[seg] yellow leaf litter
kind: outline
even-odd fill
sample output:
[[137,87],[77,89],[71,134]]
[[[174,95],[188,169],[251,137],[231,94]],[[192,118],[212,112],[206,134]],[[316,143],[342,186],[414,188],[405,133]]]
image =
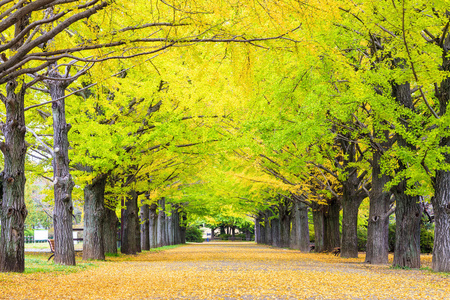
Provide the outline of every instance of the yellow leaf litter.
[[[358,259],[345,259],[328,254],[301,253],[298,251],[281,249],[242,242],[190,244],[161,252],[146,252],[131,257],[108,258],[107,262],[95,262],[96,266],[71,274],[57,273],[44,273],[22,274],[0,273],[0,299],[7,299],[450,299],[450,277],[425,270],[406,270],[392,269],[387,266],[374,266],[363,263],[365,257],[362,253]],[[429,264],[430,256],[424,256],[424,262]]]

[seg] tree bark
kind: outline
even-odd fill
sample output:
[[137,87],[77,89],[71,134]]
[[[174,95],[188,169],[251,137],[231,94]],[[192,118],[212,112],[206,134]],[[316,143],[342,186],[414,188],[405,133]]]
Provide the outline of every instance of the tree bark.
[[335,247],[339,247],[341,245],[340,232],[340,224],[339,220],[340,208],[341,207],[340,203],[337,198],[332,198],[327,205],[324,210],[324,251],[331,252]]
[[[69,161],[68,152],[69,146],[68,135],[71,125],[66,123],[65,108],[65,100],[63,99],[52,103],[54,148],[53,162],[54,182],[54,200],[55,202],[54,215],[55,256],[54,261],[59,264],[68,265],[75,265],[75,255],[73,239],[72,219],[73,217],[72,191],[74,184],[69,169]],[[52,100],[60,99],[65,96],[65,91],[70,82],[54,80],[47,80],[46,83],[49,89]],[[54,78],[63,78],[56,69],[50,72],[50,76]]]
[[165,218],[165,199],[161,198],[158,202],[159,207],[157,231],[157,247],[167,246],[166,238],[165,229],[166,231]]
[[[435,231],[433,252],[432,265],[433,271],[438,272],[450,272],[450,172],[446,171],[437,171],[435,189],[436,193],[434,198],[432,198],[435,220]],[[450,160],[447,156],[447,162],[450,163]],[[450,148],[450,143],[448,145]]]
[[281,202],[280,200],[279,209],[280,231],[280,247],[286,248],[290,246],[290,238],[291,216],[291,204],[289,200],[285,199],[284,198]]
[[150,244],[149,237],[150,239],[149,226],[149,205],[144,203],[141,207],[141,232],[140,236],[141,240],[141,250],[149,250],[150,248]]
[[182,220],[181,231],[180,230],[181,236],[181,243],[184,244],[186,243],[186,233],[187,217],[186,212],[183,211],[181,214],[182,216]]
[[181,244],[181,235],[180,220],[179,209],[179,205],[174,205],[173,211],[172,211],[174,231],[174,244]]
[[94,179],[92,183],[85,186],[84,193],[84,220],[85,222],[83,244],[83,260],[88,260],[92,259],[101,260],[105,260],[104,238],[103,233],[105,216],[104,218],[105,209],[104,208],[104,197],[107,175],[108,174],[100,174]]
[[[405,194],[407,187],[407,179],[402,179],[397,186],[392,188],[396,202],[396,238],[394,254],[394,266],[415,268],[420,268],[420,222],[422,214],[422,207],[420,206],[418,197]],[[411,96],[409,83],[405,83],[400,85],[393,84],[393,95],[399,104],[413,111],[413,105]],[[401,135],[397,134],[396,138],[399,147],[408,148],[413,150],[414,146],[409,144]],[[399,171],[405,170],[407,167],[400,159],[399,164]],[[403,124],[407,131],[407,124]]]
[[[342,238],[341,253],[341,257],[349,258],[354,257],[358,257],[358,210],[363,198],[356,195],[355,184],[347,182],[344,186],[344,193],[342,201],[342,207],[343,211],[342,220]],[[351,180],[349,178],[347,181]]]
[[103,224],[104,248],[105,253],[113,254],[117,254],[117,229],[118,219],[114,208],[105,207],[104,213],[105,217],[105,220]]
[[137,225],[138,214],[137,201],[138,195],[134,190],[130,190],[126,198],[126,207],[123,211],[123,220],[122,224],[123,230],[121,252],[125,254],[136,254],[138,250],[137,247]]
[[382,154],[378,150],[374,150],[372,168],[372,185],[370,193],[370,203],[368,224],[367,233],[367,241],[365,262],[372,264],[388,264],[389,245],[388,241],[389,227],[389,221],[390,193],[383,191],[384,187],[389,180],[388,175],[382,175],[381,170],[380,162]]
[[274,217],[271,222],[272,236],[272,246],[279,247],[281,247],[281,243],[280,236],[281,235],[280,228],[280,220],[279,216]]
[[167,225],[168,241],[168,245],[174,245],[174,235],[173,228],[174,230],[173,221],[173,215],[171,214],[167,216]]
[[396,236],[393,265],[401,267],[420,268],[420,222],[422,214],[422,208],[418,202],[418,197],[404,194],[406,187],[402,187],[399,192],[394,191],[396,202]]
[[308,206],[301,202],[295,201],[293,205],[293,215],[292,230],[291,235],[292,237],[291,242],[291,246],[293,249],[297,249],[303,252],[310,252],[310,239],[309,235],[308,214]]
[[312,209],[314,228],[315,242],[315,252],[319,253],[322,252],[326,251],[324,237],[325,239],[324,231],[325,233],[325,224],[324,207],[314,202],[312,202]]
[[25,180],[25,157],[27,148],[25,142],[25,131],[26,133],[24,110],[24,99],[25,89],[24,84],[16,95],[15,90],[17,86],[16,81],[9,81],[6,86],[7,96],[2,100],[6,108],[6,123],[0,125],[4,138],[4,142],[0,142],[0,148],[4,156],[4,169],[0,176],[1,177],[3,191],[0,204],[1,236],[0,241],[0,272],[23,272],[25,267],[24,260],[24,224],[27,214],[24,198]]
[[157,205],[153,203],[153,204],[150,205],[149,210],[149,244],[150,248],[157,248],[157,217],[158,219],[157,212],[156,214]]
[[290,241],[290,248],[299,250],[299,247],[298,228],[297,228],[299,223],[297,219],[298,215],[298,209],[297,202],[296,200],[293,204],[292,209],[291,222]]
[[[432,198],[432,203],[435,216],[435,232],[433,252],[432,265],[433,270],[437,272],[450,272],[450,185],[450,171],[441,170],[436,171],[435,186],[435,197]],[[441,83],[439,96],[440,108],[439,115],[442,117],[449,113],[447,111],[450,100],[450,78],[448,77]],[[448,56],[448,49],[450,49],[450,35],[447,35],[444,45],[443,58],[443,69],[448,72],[450,69],[450,59]],[[441,137],[440,146],[450,148],[450,137],[448,135],[445,137]],[[445,156],[445,162],[450,165],[450,154],[446,153]],[[447,127],[444,129],[448,132],[450,129]]]
[[261,223],[261,220],[258,213],[258,215],[255,219],[255,240],[257,244],[261,244],[262,243],[261,234],[262,227],[260,221]]
[[141,223],[140,219],[139,208],[137,204],[137,198],[136,201],[136,219],[135,224],[136,228],[135,230],[136,236],[135,240],[136,246],[136,252],[139,253],[142,251],[141,246]]
[[250,241],[251,239],[251,233],[249,229],[246,229],[245,231],[246,241]]

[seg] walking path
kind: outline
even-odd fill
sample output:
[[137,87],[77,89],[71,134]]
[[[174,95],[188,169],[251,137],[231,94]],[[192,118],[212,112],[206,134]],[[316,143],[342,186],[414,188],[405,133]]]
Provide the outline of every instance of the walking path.
[[363,259],[345,259],[325,254],[303,254],[298,251],[278,249],[242,242],[192,244],[161,252],[146,252],[130,258],[109,258],[107,262],[96,262],[97,266],[81,272],[66,274],[42,273],[28,274],[0,274],[0,299],[450,299],[450,278],[421,270],[404,270],[392,269],[387,266],[372,266],[361,263]]

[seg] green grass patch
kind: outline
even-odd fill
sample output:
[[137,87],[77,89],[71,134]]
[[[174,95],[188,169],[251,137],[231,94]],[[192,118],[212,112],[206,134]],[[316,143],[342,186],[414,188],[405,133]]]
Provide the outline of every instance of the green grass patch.
[[183,244],[180,244],[176,245],[171,245],[155,248],[150,249],[149,251],[151,252],[155,252],[167,250],[177,248],[181,246],[183,246]]
[[427,271],[434,274],[439,275],[446,277],[450,277],[450,272],[437,272],[433,271],[431,267],[421,267],[420,270]]
[[393,266],[395,265],[391,265],[390,268],[393,269],[409,270],[411,270],[413,269],[407,266],[403,266],[403,267],[397,265]]
[[47,273],[66,274],[73,273],[85,270],[92,267],[96,267],[96,264],[89,262],[82,261],[79,259],[76,260],[76,266],[67,266],[61,265],[54,263],[53,259],[49,261],[48,260],[51,254],[49,253],[30,253],[25,255],[25,274],[40,273]]

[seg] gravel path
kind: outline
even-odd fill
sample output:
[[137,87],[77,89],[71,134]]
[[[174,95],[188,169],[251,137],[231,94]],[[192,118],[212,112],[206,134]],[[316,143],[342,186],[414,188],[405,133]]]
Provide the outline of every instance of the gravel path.
[[97,263],[98,267],[69,275],[37,274],[0,276],[0,299],[7,299],[450,299],[450,278],[420,270],[400,270],[392,269],[387,266],[372,266],[362,263],[363,259],[344,259],[325,254],[304,254],[297,251],[279,249],[242,242],[193,244],[157,253],[146,252],[128,259],[115,258],[105,262]]

